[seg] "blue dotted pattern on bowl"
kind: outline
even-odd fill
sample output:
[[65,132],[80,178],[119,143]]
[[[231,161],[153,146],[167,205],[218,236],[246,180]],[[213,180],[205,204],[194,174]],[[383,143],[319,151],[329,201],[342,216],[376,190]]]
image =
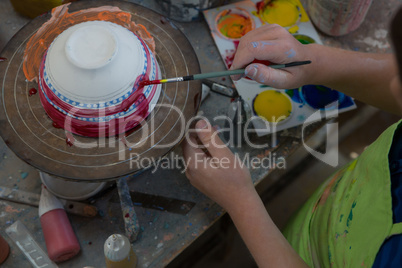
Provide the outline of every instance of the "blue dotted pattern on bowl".
[[[133,104],[127,111],[104,117],[94,118],[78,117],[68,113],[56,105],[50,100],[46,94],[43,89],[42,81],[40,81],[40,85],[42,92],[46,99],[48,103],[49,103],[56,109],[66,115],[72,118],[83,121],[90,122],[106,122],[116,118],[121,118],[131,113],[137,108],[140,103],[138,101],[134,103]],[[152,90],[152,88],[156,85],[150,85],[143,88],[147,88],[146,89],[143,94],[144,94],[145,98],[148,98]],[[154,70],[152,74],[152,79],[155,79],[156,73],[156,68],[155,61],[152,61],[153,70]],[[81,108],[81,106],[77,106],[75,107]],[[151,52],[149,53],[153,56]],[[152,58],[156,60],[154,57]]]

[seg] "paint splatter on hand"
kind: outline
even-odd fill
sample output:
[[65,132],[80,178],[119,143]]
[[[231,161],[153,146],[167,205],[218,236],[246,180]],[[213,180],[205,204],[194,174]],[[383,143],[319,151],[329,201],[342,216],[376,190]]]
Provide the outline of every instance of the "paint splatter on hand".
[[[312,60],[312,54],[309,45],[304,45],[295,38],[284,28],[278,25],[265,25],[248,33],[241,39],[236,52],[231,69],[246,68],[245,75],[250,78],[260,83],[268,85],[277,88],[294,88],[305,84],[312,70],[312,66],[301,66],[282,69],[273,69],[266,66],[270,66],[263,61],[275,64],[283,64],[297,61]],[[233,76],[233,80],[238,80],[242,76]]]

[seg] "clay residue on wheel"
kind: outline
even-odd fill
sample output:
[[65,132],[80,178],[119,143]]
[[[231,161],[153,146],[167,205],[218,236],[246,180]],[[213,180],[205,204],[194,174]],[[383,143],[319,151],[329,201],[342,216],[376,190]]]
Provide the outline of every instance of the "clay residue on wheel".
[[109,21],[125,27],[137,35],[144,40],[153,53],[155,53],[155,43],[153,38],[144,26],[140,24],[137,24],[131,20],[131,14],[127,12],[123,12],[120,8],[111,6],[105,6],[86,9],[71,13],[68,12],[70,3],[53,9],[51,18],[39,28],[35,34],[31,37],[26,46],[24,54],[23,71],[27,80],[30,81],[37,81],[39,71],[40,63],[45,52],[56,37],[62,32],[73,25],[83,22],[99,20],[100,21]]

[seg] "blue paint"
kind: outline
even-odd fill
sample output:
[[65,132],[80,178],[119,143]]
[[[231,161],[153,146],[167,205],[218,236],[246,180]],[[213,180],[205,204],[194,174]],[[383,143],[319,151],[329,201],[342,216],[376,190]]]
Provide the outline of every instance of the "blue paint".
[[21,178],[24,179],[30,174],[27,172],[22,172],[21,174]]
[[261,74],[258,76],[258,80],[262,83],[265,83],[265,79],[263,78],[265,78],[263,74]]
[[304,103],[299,93],[298,89],[289,89],[284,92],[295,102],[298,103]]
[[339,109],[350,107],[354,105],[354,102],[351,97],[347,96],[344,96],[343,100],[341,100],[339,105]]
[[163,211],[166,210],[164,208],[160,206],[152,205],[152,209],[153,208]]
[[336,232],[335,237],[335,239],[337,239],[342,236],[345,237],[347,237],[345,236],[349,233],[346,229],[344,232],[340,234]]
[[175,24],[171,21],[169,19],[169,23],[171,27],[177,30],[178,30],[178,29]]
[[274,45],[273,43],[265,41],[262,41],[256,42],[255,41],[251,43],[254,48],[256,48],[260,46],[262,48],[267,45],[269,46]]
[[270,45],[268,46],[275,45],[273,43],[264,41],[263,41],[260,42],[263,48],[265,45]]
[[353,210],[356,205],[356,201],[354,201],[351,208],[349,215],[347,219],[347,227],[349,227],[351,222],[352,222],[353,218]]
[[[299,115],[297,118],[299,122],[304,122],[306,118],[305,115]],[[304,106],[299,107],[301,108]]]
[[[304,85],[300,90],[300,96],[304,102],[310,106],[315,109],[319,109],[324,110],[338,107],[338,104],[342,102],[345,96],[341,93],[337,91],[324,86],[312,85]],[[329,107],[326,107],[330,104],[334,104]]]
[[296,53],[294,49],[291,49],[288,51],[284,53],[286,54],[288,58],[292,58],[297,55],[296,54]]

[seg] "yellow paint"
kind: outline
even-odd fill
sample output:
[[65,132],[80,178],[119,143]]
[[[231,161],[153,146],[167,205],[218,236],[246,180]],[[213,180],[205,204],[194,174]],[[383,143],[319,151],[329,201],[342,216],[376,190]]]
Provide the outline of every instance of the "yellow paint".
[[293,26],[288,29],[289,33],[293,34],[298,32],[299,28],[297,25],[295,25]]
[[268,4],[258,12],[261,19],[266,22],[272,24],[278,24],[284,27],[288,27],[294,25],[298,21],[299,17],[299,10],[295,4],[290,1],[286,0],[274,0]]
[[355,159],[349,166],[348,168],[347,166],[347,171],[349,171],[349,172],[355,169],[357,163],[357,159]]
[[129,256],[128,256],[124,259],[120,261],[113,261],[106,257],[105,256],[106,267],[109,268],[135,268],[137,265],[138,258],[134,252],[131,246],[130,245],[130,249]]
[[292,111],[292,105],[290,99],[284,94],[280,92],[273,90],[268,90],[262,92],[258,94],[254,101],[253,106],[255,112],[259,116],[270,122],[277,123],[284,120],[289,117]]
[[300,22],[308,22],[309,20],[309,18],[307,14],[300,1],[298,0],[289,0],[292,2],[296,4],[299,8],[299,10],[301,14]]
[[301,22],[308,22],[309,18],[307,14],[299,0],[278,0],[264,1],[264,0],[257,3],[257,11],[252,13],[261,19],[262,23],[278,24],[284,27],[288,28],[288,31],[293,34],[298,32],[299,28],[298,23]]

